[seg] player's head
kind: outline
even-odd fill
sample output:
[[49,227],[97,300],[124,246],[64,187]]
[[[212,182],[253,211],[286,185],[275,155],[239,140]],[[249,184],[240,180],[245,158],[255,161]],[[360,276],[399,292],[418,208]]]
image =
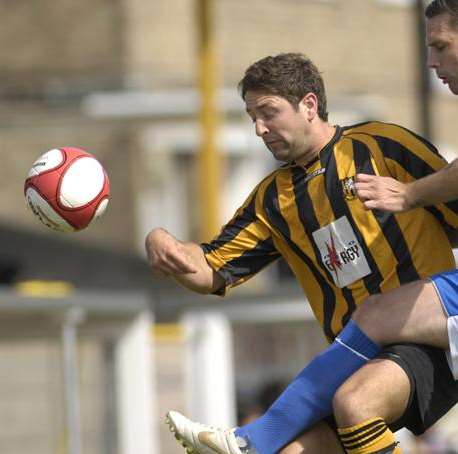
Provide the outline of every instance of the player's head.
[[437,75],[449,88],[454,94],[458,94],[458,0],[434,0],[426,7],[425,14],[427,19],[426,38],[427,45],[429,49],[428,62],[429,67],[435,69]]
[[320,73],[311,60],[304,55],[299,53],[284,53],[274,56],[268,56],[254,63],[247,69],[243,78],[239,83],[239,90],[244,101],[247,91],[258,91],[280,96],[289,101],[293,107],[297,109],[300,102],[308,93],[312,93],[316,96],[318,104],[318,116],[324,121],[328,120],[327,104],[324,83]]
[[314,148],[317,135],[316,131],[322,125],[327,123],[328,115],[326,108],[326,98],[323,80],[316,66],[304,55],[296,53],[286,53],[273,56],[269,56],[254,63],[247,69],[243,78],[239,84],[239,90],[245,102],[247,111],[255,124],[257,136],[261,137],[275,158],[281,161],[297,161],[301,159],[307,161]]
[[445,13],[449,14],[455,18],[455,20],[458,19],[458,0],[432,0],[428,5],[425,10],[425,15],[428,19]]

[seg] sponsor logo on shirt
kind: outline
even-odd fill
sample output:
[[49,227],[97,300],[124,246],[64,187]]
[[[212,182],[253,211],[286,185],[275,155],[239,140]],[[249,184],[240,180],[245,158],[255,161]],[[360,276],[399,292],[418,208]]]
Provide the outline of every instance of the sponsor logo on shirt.
[[335,285],[341,288],[346,286],[354,282],[371,273],[371,270],[369,266],[363,250],[346,216],[343,216],[330,224],[313,232],[313,238],[320,252],[322,262],[325,266],[333,278]]

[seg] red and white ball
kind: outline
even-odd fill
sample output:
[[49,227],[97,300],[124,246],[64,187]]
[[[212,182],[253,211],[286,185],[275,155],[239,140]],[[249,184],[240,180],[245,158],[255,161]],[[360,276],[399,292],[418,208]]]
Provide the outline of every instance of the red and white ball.
[[24,185],[24,193],[29,207],[39,220],[52,229],[64,232],[77,231],[85,228],[94,220],[100,217],[106,209],[108,203],[110,190],[108,177],[104,169],[94,156],[82,149],[67,147],[50,150],[38,158],[32,166]]

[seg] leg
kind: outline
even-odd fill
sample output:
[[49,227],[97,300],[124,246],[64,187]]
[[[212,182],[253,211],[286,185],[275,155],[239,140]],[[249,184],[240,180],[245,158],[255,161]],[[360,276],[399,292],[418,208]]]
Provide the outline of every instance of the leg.
[[390,360],[380,359],[371,361],[357,372],[340,387],[334,398],[335,415],[339,428],[339,435],[347,453],[356,454],[364,453],[364,454],[384,452],[388,453],[401,453],[400,447],[396,447],[396,441],[393,433],[387,425],[400,419],[406,411],[409,401],[411,386],[410,379],[401,367]]
[[410,394],[410,380],[402,368],[394,362],[384,359],[371,361],[352,375],[338,390],[335,395],[333,401],[334,414],[339,427],[351,426],[378,415],[389,423],[399,420],[406,410]]
[[343,454],[344,452],[334,430],[330,428],[330,426],[324,422],[320,422],[307,431],[294,441],[279,452],[279,454],[314,454],[318,453],[335,454]]
[[[382,427],[385,423],[382,418],[386,418],[388,423],[394,422],[391,426],[393,431],[406,426],[413,434],[420,435],[431,426],[458,402],[458,381],[455,381],[448,366],[443,350],[437,348],[415,345],[396,345],[385,348],[379,358],[352,376],[338,391],[334,399],[336,413],[342,425],[350,424],[361,419],[378,417],[377,427]],[[306,433],[290,438],[277,449],[256,450],[245,442],[241,444],[233,430],[221,430],[191,421],[176,412],[170,412],[168,416],[170,428],[185,446],[202,454],[226,453],[231,454],[245,454],[249,452],[283,454],[338,453],[338,447],[328,428],[319,423]],[[308,404],[298,399],[293,406],[303,407],[308,411]],[[382,435],[393,435],[386,426]],[[404,410],[409,403],[409,394],[412,394],[412,401],[404,414]],[[334,362],[332,372],[336,372],[338,363]],[[276,414],[277,419],[284,419],[286,415]],[[378,446],[372,445],[368,448],[378,450]],[[364,453],[375,452],[366,449]],[[382,440],[376,440],[376,444],[387,439]],[[320,450],[317,446],[326,446]],[[348,441],[348,433],[344,438]],[[330,443],[329,447],[324,443]],[[318,430],[322,433],[320,437]]]
[[447,320],[434,285],[428,280],[411,283],[381,295],[373,296],[355,311],[352,322],[347,325],[333,344],[321,354],[314,358],[293,381],[262,417],[247,425],[237,429],[236,434],[249,440],[262,453],[269,454],[274,453],[294,439],[305,429],[331,413],[331,400],[338,386],[369,359],[374,358],[378,352],[379,345],[401,342],[420,342],[440,347],[444,349],[448,348]]
[[[236,430],[235,435],[243,439],[264,454],[274,454],[296,438],[306,429],[332,413],[332,399],[337,388],[351,375],[379,352],[377,341],[383,344],[399,342],[416,342],[428,343],[444,348],[448,348],[447,321],[433,285],[428,281],[418,281],[382,295],[372,297],[356,311],[355,320],[347,324],[334,343],[314,359],[305,367],[261,418]],[[451,307],[455,299],[450,297],[450,303],[447,307]],[[458,272],[454,271],[449,276],[458,276]],[[453,296],[458,293],[448,292]]]
[[[340,337],[322,354],[315,357],[309,365],[305,367],[267,411],[257,420],[232,431],[219,430],[189,420],[176,412],[169,412],[167,419],[172,431],[186,447],[202,454],[211,454],[211,446],[217,446],[221,453],[237,454],[241,453],[276,454],[311,427],[332,413],[332,398],[335,391],[341,383],[370,358],[374,357],[380,350],[353,322],[349,322]],[[289,445],[288,449],[295,449],[301,446],[296,444],[294,448]],[[230,451],[224,451],[228,446],[232,447]]]
[[[421,435],[452,408],[458,401],[458,381],[455,381],[449,367],[443,349],[413,344],[403,344],[386,347],[376,360],[371,361],[352,376],[339,388],[334,397],[335,414],[339,426],[343,427],[347,447],[353,436],[361,438],[361,426],[368,427],[367,423],[376,419],[379,426],[388,423],[393,432],[404,426],[416,435]],[[370,450],[357,451],[348,452],[374,452]]]
[[314,358],[294,379],[265,413],[255,421],[236,429],[235,435],[253,447],[261,454],[275,454],[289,443],[294,440],[305,430],[332,413],[332,398],[337,388],[355,371],[365,364],[368,359],[376,356],[381,349],[375,344],[360,330],[356,324],[350,321],[334,343],[322,353]]
[[352,318],[362,330],[375,342],[381,345],[386,345],[396,343],[420,343],[434,346],[448,350],[447,318],[433,284],[429,281],[423,280],[407,284],[384,294],[372,295],[355,311]]
[[[234,434],[234,430],[226,430],[204,425],[191,421],[179,413],[171,411],[167,415],[166,421],[179,443],[189,452],[203,454],[264,454],[263,450],[260,452],[245,444],[242,447]],[[325,422],[320,422],[312,427],[291,443],[280,451],[275,451],[275,454],[315,454],[319,453],[332,454],[343,454],[344,452],[338,439],[336,432]]]

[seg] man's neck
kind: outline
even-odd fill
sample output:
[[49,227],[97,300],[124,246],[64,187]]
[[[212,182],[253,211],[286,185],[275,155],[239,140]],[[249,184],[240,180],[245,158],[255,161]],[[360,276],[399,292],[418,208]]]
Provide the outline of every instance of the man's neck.
[[300,165],[306,166],[312,162],[316,160],[321,150],[330,142],[334,135],[337,128],[327,122],[320,124],[314,132],[315,141],[307,152],[303,156],[295,162]]

